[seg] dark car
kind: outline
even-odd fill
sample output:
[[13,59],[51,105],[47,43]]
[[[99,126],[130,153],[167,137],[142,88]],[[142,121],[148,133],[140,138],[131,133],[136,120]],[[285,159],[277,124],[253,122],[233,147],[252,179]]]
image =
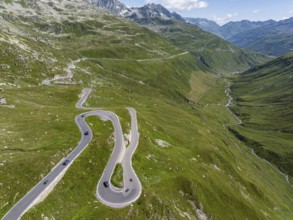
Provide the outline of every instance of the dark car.
[[85,117],[84,113],[82,116],[81,114],[81,117]]
[[130,182],[134,181],[131,179],[133,178],[128,179],[130,180]]
[[129,188],[128,188],[124,191],[127,192],[129,191]]
[[69,164],[70,160],[66,159],[68,160],[66,160],[61,164],[65,166]]
[[43,183],[43,185],[46,185],[48,182],[48,180],[45,180]]
[[103,184],[105,188],[109,187],[109,185],[108,181],[104,181],[106,182],[103,182]]
[[84,134],[84,135],[88,135],[89,133],[87,130]]

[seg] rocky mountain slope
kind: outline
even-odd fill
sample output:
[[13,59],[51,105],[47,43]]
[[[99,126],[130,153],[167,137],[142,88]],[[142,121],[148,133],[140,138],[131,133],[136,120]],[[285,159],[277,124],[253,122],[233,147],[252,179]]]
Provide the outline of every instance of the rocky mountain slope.
[[[133,158],[133,165],[143,186],[142,196],[131,206],[121,209],[108,208],[97,201],[95,196],[97,184],[113,149],[113,129],[110,122],[98,120],[96,117],[87,119],[94,133],[92,142],[72,165],[62,179],[46,199],[21,218],[25,219],[157,219],[195,219],[199,218],[216,219],[292,219],[292,187],[277,169],[255,155],[229,131],[229,127],[237,123],[237,118],[225,107],[229,99],[226,95],[227,85],[224,80],[203,64],[196,55],[177,47],[171,42],[150,30],[81,0],[36,0],[0,1],[0,97],[5,97],[6,104],[0,106],[0,114],[4,120],[0,120],[0,218],[27,192],[46,174],[76,146],[80,138],[80,133],[74,121],[75,116],[82,112],[75,108],[78,96],[84,87],[90,87],[93,91],[85,105],[114,111],[119,117],[125,136],[129,135],[129,117],[126,107],[133,107],[137,110],[140,142]],[[164,147],[159,143],[167,143]]]

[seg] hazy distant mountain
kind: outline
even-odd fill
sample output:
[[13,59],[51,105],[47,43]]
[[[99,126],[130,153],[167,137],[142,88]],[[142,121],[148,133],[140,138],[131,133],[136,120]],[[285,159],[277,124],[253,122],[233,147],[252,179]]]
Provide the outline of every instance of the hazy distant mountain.
[[180,16],[180,15],[175,12],[172,13],[162,6],[163,5],[157,4],[148,4],[142,7],[135,7],[131,8],[132,12],[132,14],[125,17],[135,20],[142,19],[158,18],[167,19],[185,20]]
[[194,24],[196,25],[202,29],[208,32],[215,34],[219,36],[221,35],[220,30],[220,25],[219,25],[215,22],[207,19],[205,18],[192,18],[186,17],[188,18],[183,18],[189,23]]
[[237,46],[253,50],[271,55],[275,55],[279,56],[293,51],[293,18],[289,19],[284,20],[277,22],[268,22],[264,25],[257,28],[240,33],[233,36],[228,39],[227,40]]
[[224,39],[228,39],[238,34],[239,34],[258,28],[264,26],[268,26],[273,25],[278,22],[272,20],[264,21],[257,21],[241,20],[243,21],[231,22],[230,22],[222,26],[220,26],[220,36],[224,38]]
[[211,20],[204,18],[185,18],[186,21],[190,23],[194,24],[198,26],[202,29],[206,31],[217,35],[225,39],[228,39],[238,34],[252,30],[263,26],[276,24],[277,22],[272,20],[264,21],[253,21],[245,20],[233,22],[230,22],[222,26],[219,25],[215,22]]
[[255,22],[246,20],[235,22],[230,22],[222,26],[218,25],[214,22],[207,19],[197,18],[195,19],[187,18],[185,20],[198,26],[202,29],[209,32],[219,36],[237,46],[272,55],[281,55],[293,51],[293,18],[288,19],[277,22],[272,20]]

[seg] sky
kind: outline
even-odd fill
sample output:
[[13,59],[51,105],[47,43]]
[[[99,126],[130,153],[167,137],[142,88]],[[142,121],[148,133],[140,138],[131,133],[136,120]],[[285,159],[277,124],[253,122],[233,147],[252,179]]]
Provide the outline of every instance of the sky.
[[195,17],[205,18],[216,21],[217,23],[221,25],[231,21],[249,20],[256,21],[262,21],[271,19],[276,20],[280,20],[288,18],[293,16],[293,0],[119,0],[124,4],[131,7],[140,7],[148,3],[152,3],[161,4],[172,12],[175,11],[184,17]]

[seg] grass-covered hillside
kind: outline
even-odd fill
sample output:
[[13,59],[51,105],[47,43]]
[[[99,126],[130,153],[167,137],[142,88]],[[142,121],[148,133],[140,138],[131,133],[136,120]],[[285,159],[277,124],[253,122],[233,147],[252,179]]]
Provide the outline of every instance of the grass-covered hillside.
[[293,174],[293,94],[293,55],[292,53],[270,62],[264,65],[250,70],[240,75],[234,79],[234,83],[232,89],[232,93],[235,98],[235,106],[232,110],[241,118],[243,122],[242,126],[237,129],[237,136],[245,142],[250,147],[254,150],[256,154],[277,165],[280,170],[288,175],[292,178]]
[[[133,165],[142,184],[143,189],[142,196],[132,205],[122,209],[111,209],[98,202],[95,196],[96,188],[113,148],[113,129],[110,122],[101,121],[96,117],[87,119],[94,133],[93,141],[73,164],[59,183],[44,201],[25,214],[22,219],[186,219],[292,219],[292,187],[276,169],[254,155],[246,146],[228,131],[228,127],[238,122],[225,106],[229,100],[225,93],[227,86],[223,79],[212,73],[194,55],[176,47],[170,42],[147,29],[126,20],[112,16],[83,0],[46,0],[34,1],[0,1],[0,49],[0,97],[5,97],[7,103],[0,106],[0,218],[69,152],[76,146],[80,138],[80,134],[73,117],[82,112],[74,107],[84,86],[94,89],[85,106],[100,107],[114,112],[119,116],[125,134],[129,133],[130,117],[125,107],[133,107],[137,111],[140,140],[138,148],[133,157]],[[160,145],[161,141],[169,142],[168,147]]]
[[206,32],[194,25],[179,21],[173,20],[165,20],[157,18],[152,19],[142,19],[136,22],[138,22],[168,39],[180,48],[188,51],[199,57],[201,61],[214,70],[223,74],[241,72],[257,65],[262,64],[270,60],[268,57],[263,54],[241,49],[215,35]]

